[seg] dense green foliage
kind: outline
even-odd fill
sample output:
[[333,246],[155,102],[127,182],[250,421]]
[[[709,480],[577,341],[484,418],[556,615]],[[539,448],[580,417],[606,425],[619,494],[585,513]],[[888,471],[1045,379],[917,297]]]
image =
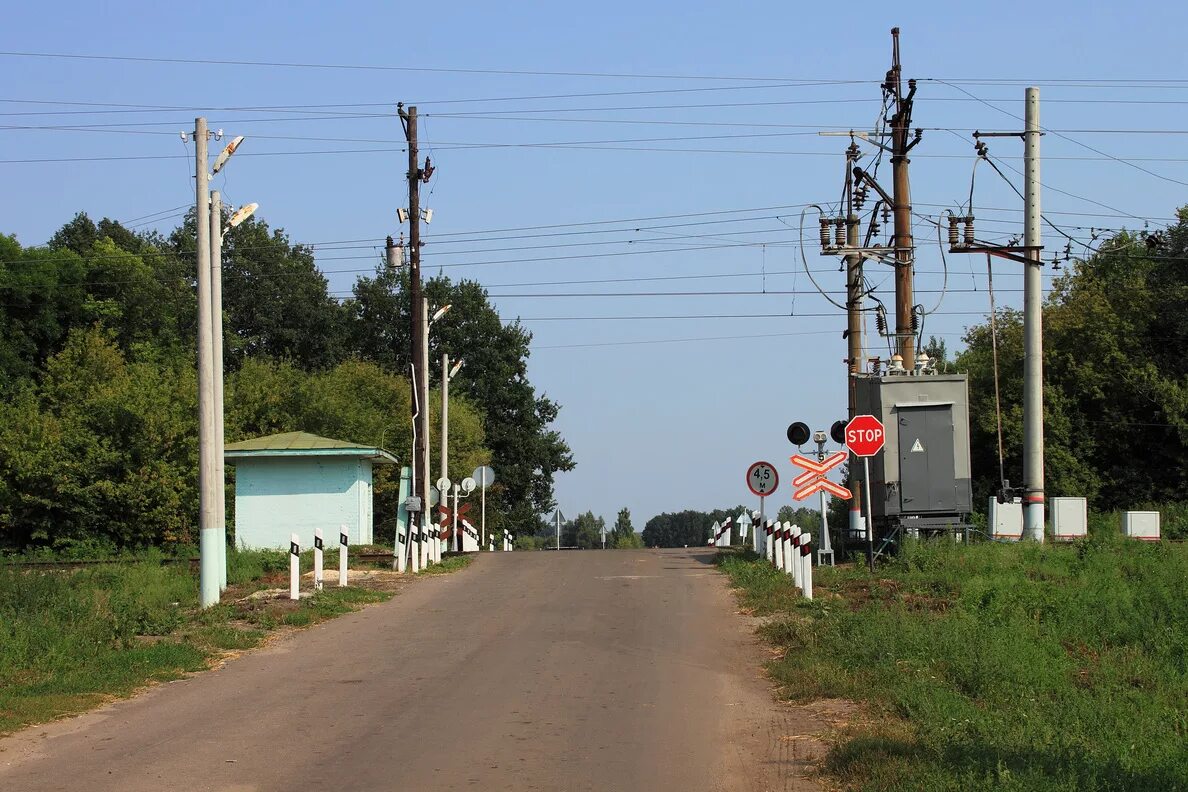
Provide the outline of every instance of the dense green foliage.
[[824,766],[848,788],[867,790],[1078,790],[1172,790],[1188,788],[1188,602],[1182,592],[1188,576],[1188,549],[1181,545],[1136,543],[1105,532],[1075,546],[911,544],[873,579],[861,568],[818,568],[814,601],[798,597],[789,578],[763,563],[731,556],[723,562],[747,605],[770,618],[762,632],[787,652],[769,666],[787,696],[800,702],[822,697],[842,697],[867,702],[871,710],[842,731]]
[[[1122,234],[1102,245],[1098,253],[1075,263],[1067,274],[1057,280],[1044,308],[1045,424],[1045,461],[1048,493],[1086,496],[1095,508],[1136,508],[1156,502],[1188,501],[1188,364],[1183,353],[1188,338],[1188,212],[1181,209],[1179,223],[1166,233],[1155,235]],[[968,348],[956,358],[956,369],[970,375],[971,445],[976,501],[982,503],[998,486],[997,434],[990,325],[971,327],[965,339]],[[1005,478],[1022,483],[1022,432],[1023,327],[1020,313],[1004,310],[997,316],[999,368],[1005,453]]]
[[[45,547],[68,553],[191,543],[196,531],[197,412],[194,338],[196,330],[193,215],[169,237],[139,236],[108,219],[96,224],[81,213],[59,230],[45,248],[23,248],[14,238],[0,235],[0,549]],[[401,287],[402,272],[360,279],[350,301],[333,299],[309,249],[291,244],[284,232],[254,218],[226,232],[223,255],[227,441],[297,430],[386,447],[404,461],[410,457],[407,290]],[[491,525],[532,532],[537,512],[551,506],[553,474],[574,467],[569,450],[550,426],[558,406],[535,393],[525,374],[530,336],[517,323],[504,327],[479,284],[435,279],[426,286],[434,301],[455,303],[454,310],[433,328],[433,353],[466,357],[466,364],[451,386],[449,456],[459,470],[492,463],[499,480],[487,495]],[[379,467],[375,476],[378,538],[391,535],[395,513],[395,470]],[[430,395],[431,446],[440,439],[440,396]]]

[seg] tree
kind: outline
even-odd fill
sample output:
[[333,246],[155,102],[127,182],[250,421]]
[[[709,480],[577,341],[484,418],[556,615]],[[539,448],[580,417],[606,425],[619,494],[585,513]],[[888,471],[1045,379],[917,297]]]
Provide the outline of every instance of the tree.
[[[237,227],[226,231],[222,258],[223,274],[222,296],[225,326],[224,356],[229,369],[238,368],[249,356],[291,360],[303,370],[316,371],[331,368],[346,357],[347,310],[329,294],[326,279],[316,267],[312,251],[304,246],[291,244],[283,229],[271,229],[264,220],[252,217]],[[170,244],[179,257],[192,262],[196,251],[196,227],[192,211],[170,238]]]
[[663,513],[650,519],[645,526],[642,536],[644,544],[649,547],[668,547],[705,546],[710,538],[710,531],[714,522],[721,523],[729,517],[736,520],[747,509],[741,505],[731,509],[719,509],[708,512],[689,510],[676,513]]
[[[1051,494],[1084,495],[1098,508],[1112,509],[1159,501],[1188,500],[1188,482],[1182,474],[1188,463],[1188,379],[1182,351],[1188,340],[1188,320],[1182,307],[1188,302],[1188,210],[1179,210],[1179,222],[1163,234],[1119,234],[1057,281],[1044,307],[1044,398],[1046,490]],[[999,487],[994,371],[990,326],[972,326],[965,336],[967,346],[956,365],[970,376],[971,447],[975,497],[982,502]],[[1006,479],[1022,484],[1022,320],[1017,313],[1005,311],[998,314],[998,362]],[[1125,453],[1124,449],[1141,449],[1141,454]]]
[[[505,324],[490,303],[486,292],[478,282],[464,280],[456,283],[441,275],[424,283],[424,293],[432,306],[451,305],[451,310],[434,325],[430,337],[430,382],[439,383],[441,354],[465,361],[457,379],[451,381],[451,392],[461,394],[482,413],[485,440],[498,481],[488,494],[488,518],[495,528],[507,527],[515,533],[534,530],[538,514],[553,508],[553,479],[556,473],[573,469],[572,452],[552,426],[560,408],[556,403],[538,394],[526,375],[531,335],[517,322]],[[351,317],[350,345],[358,354],[402,375],[409,370],[411,346],[407,273],[380,267],[372,278],[359,278],[347,307]]]
[[573,520],[563,523],[561,527],[561,544],[565,547],[577,547],[583,549],[593,549],[601,547],[602,535],[605,530],[605,521],[600,517],[595,517],[590,510]]

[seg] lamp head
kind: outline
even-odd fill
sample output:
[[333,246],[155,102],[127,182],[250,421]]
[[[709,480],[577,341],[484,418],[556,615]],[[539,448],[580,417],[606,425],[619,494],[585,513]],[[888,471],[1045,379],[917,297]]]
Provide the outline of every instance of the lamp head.
[[223,150],[216,159],[213,169],[213,173],[217,174],[222,168],[244,140],[244,136],[241,135],[234,138]]
[[258,203],[252,202],[241,207],[228,219],[228,226],[232,228],[236,227],[253,215],[258,208]]

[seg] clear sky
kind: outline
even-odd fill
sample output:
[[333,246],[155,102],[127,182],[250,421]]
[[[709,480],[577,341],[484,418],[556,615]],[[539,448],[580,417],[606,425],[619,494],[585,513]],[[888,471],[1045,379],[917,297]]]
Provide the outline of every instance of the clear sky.
[[[750,462],[767,458],[789,474],[786,426],[795,419],[823,429],[845,413],[843,316],[817,292],[802,267],[798,234],[802,205],[839,200],[846,138],[818,136],[820,130],[870,129],[878,117],[893,24],[901,27],[904,76],[920,78],[914,124],[927,129],[911,160],[916,212],[932,217],[969,199],[973,129],[1018,129],[1025,85],[1041,86],[1045,214],[1083,247],[1095,229],[1163,225],[1188,198],[1188,50],[1182,45],[1188,10],[1184,3],[1114,4],[1006,2],[990,4],[918,3],[892,16],[889,4],[729,3],[246,3],[196,7],[177,3],[64,2],[9,4],[0,33],[1,230],[37,245],[79,210],[168,231],[192,199],[190,150],[177,136],[198,115],[248,142],[214,184],[231,203],[259,202],[261,217],[314,248],[335,294],[346,296],[356,275],[373,270],[383,236],[398,233],[394,210],[405,204],[403,138],[392,107],[399,100],[419,105],[426,149],[438,170],[423,202],[434,210],[424,257],[426,271],[481,280],[506,319],[521,318],[534,335],[530,374],[537,388],[563,405],[558,427],[575,452],[577,469],[558,478],[559,505],[568,515],[590,509],[612,521],[618,508],[630,506],[637,528],[659,511],[720,506],[749,499],[743,476]],[[988,303],[984,259],[950,255],[946,295],[923,329],[957,349],[964,328],[984,318]],[[981,235],[1003,240],[1022,231],[1020,201],[997,174],[980,167],[974,197]],[[932,227],[919,219],[917,299],[934,308],[945,278]],[[16,55],[12,52],[284,63],[307,66],[225,65]],[[808,264],[826,291],[845,288],[837,261],[807,247]],[[1006,262],[994,266],[1000,305],[1021,306],[1019,271]],[[1018,186],[1022,144],[997,138],[990,150]],[[872,266],[867,273],[890,305],[890,271]],[[1064,239],[1048,228],[1044,244],[1063,250]]]

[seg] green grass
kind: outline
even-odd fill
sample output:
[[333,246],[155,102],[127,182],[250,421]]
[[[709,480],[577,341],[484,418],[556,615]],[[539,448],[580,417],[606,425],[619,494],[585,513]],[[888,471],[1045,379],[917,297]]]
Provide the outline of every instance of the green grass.
[[849,790],[1188,790],[1188,546],[1131,542],[1105,532],[1072,546],[911,544],[872,577],[862,567],[816,570],[816,598],[810,603],[796,596],[789,578],[753,559],[723,555],[721,562],[747,606],[769,618],[762,632],[787,653],[769,668],[788,698],[799,701],[835,696],[866,702],[868,713],[840,733],[824,769]]
[[[227,602],[205,610],[198,610],[196,574],[185,564],[163,565],[159,554],[150,552],[120,563],[72,570],[28,570],[0,564],[0,734],[69,714],[84,711],[112,697],[126,696],[148,683],[168,680],[205,668],[215,655],[255,647],[270,631],[284,626],[302,627],[352,611],[364,604],[388,599],[392,593],[358,588],[339,589],[333,586],[296,603],[283,598]],[[268,551],[233,552],[228,552],[228,579],[239,597],[265,587],[287,588],[288,553]],[[468,560],[451,560],[432,571],[444,572],[463,567]],[[302,557],[302,569],[312,568],[312,559]]]
[[437,574],[448,574],[465,568],[472,562],[475,556],[473,553],[464,555],[443,557],[441,563],[433,565],[425,569],[421,570],[420,574],[436,575]]

